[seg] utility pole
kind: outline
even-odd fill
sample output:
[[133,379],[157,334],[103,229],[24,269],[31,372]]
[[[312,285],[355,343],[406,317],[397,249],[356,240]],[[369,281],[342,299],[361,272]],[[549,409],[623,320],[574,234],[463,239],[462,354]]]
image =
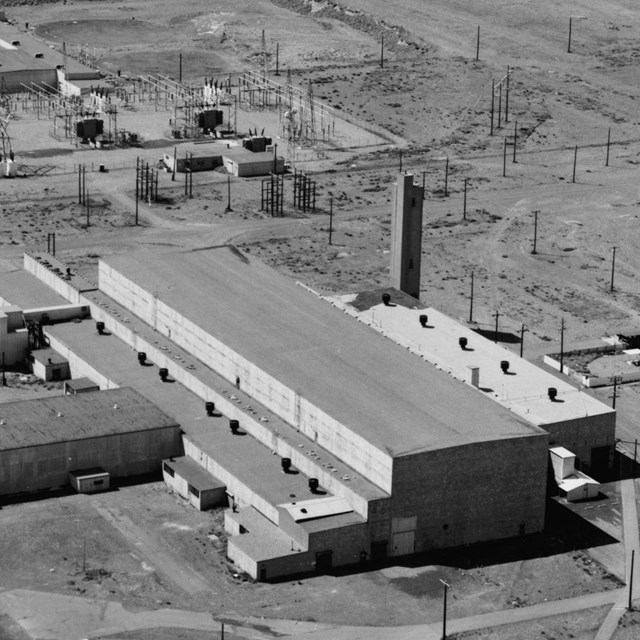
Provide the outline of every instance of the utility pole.
[[512,162],[515,163],[517,162],[516,158],[517,140],[517,119],[514,124],[513,148],[513,158]]
[[498,320],[501,314],[497,310],[494,315],[495,319],[495,337],[494,342],[498,344],[498,337],[499,331],[498,324]]
[[[614,375],[611,379],[613,385],[613,389],[611,397],[612,399],[612,408],[615,409],[616,407],[616,400],[619,395],[618,392],[618,386],[622,381],[622,376]],[[634,453],[635,455],[635,450]]]
[[564,334],[566,327],[565,322],[563,317],[561,320],[561,327],[560,332],[561,330],[560,353],[560,373],[563,373],[564,350]]
[[380,68],[384,68],[384,34],[382,34],[381,37],[380,61]]
[[635,557],[635,550],[632,550],[631,561],[630,566],[629,589],[629,594],[628,607],[627,607],[629,611],[633,610],[632,598],[633,582],[634,561]]
[[578,147],[577,145],[575,146],[574,155],[573,172],[572,179],[572,183],[575,183],[576,174],[577,158]]
[[571,48],[572,28],[572,17],[569,17],[569,24],[568,41],[568,45],[567,52],[571,54]]
[[495,99],[495,82],[492,77],[491,92],[491,116],[490,135],[492,136],[494,132],[494,121]]
[[90,225],[90,201],[89,194],[87,191],[86,206],[86,227],[88,228]]
[[140,174],[139,166],[139,162],[141,158],[137,157],[136,162],[136,183],[135,206],[135,225],[138,226],[138,219],[139,197],[140,193],[139,184],[139,172]]
[[610,148],[611,134],[611,129],[609,126],[608,131],[607,143],[606,154],[606,159],[605,166],[608,167],[609,165]]
[[505,125],[508,121],[509,101],[509,94],[510,72],[510,65],[507,66],[506,83],[505,108],[505,115],[504,119]]
[[525,325],[526,324],[522,323],[520,333],[520,355],[521,359],[523,357],[524,337],[524,333],[528,330]]
[[507,139],[506,135],[504,139],[503,152],[503,177],[506,177],[506,168],[507,148]]
[[179,56],[179,82],[181,85],[182,81],[182,54],[180,51]]
[[279,67],[279,43],[276,43],[276,67],[275,74],[276,76],[280,76]]
[[615,246],[613,247],[612,248],[612,264],[611,273],[610,292],[614,292],[614,285],[615,265],[616,251],[617,247]]
[[228,180],[227,181],[227,187],[228,201],[227,206],[225,210],[225,212],[231,212],[233,211],[231,207],[231,186],[230,175],[228,172],[227,176]]
[[399,152],[399,173],[402,173],[403,169],[403,153],[401,149]]
[[446,629],[447,607],[447,594],[450,587],[448,583],[441,579],[440,580],[444,588],[443,597],[443,621],[442,640],[446,640]]
[[471,283],[470,302],[469,319],[469,323],[473,323],[473,314],[474,292],[474,271],[471,271]]
[[535,255],[536,253],[537,255],[537,227],[539,210],[536,210],[532,212],[534,215],[534,228],[533,243],[533,247],[531,253]]
[[477,29],[477,33],[476,52],[476,61],[479,61],[480,40],[480,26],[478,26]]

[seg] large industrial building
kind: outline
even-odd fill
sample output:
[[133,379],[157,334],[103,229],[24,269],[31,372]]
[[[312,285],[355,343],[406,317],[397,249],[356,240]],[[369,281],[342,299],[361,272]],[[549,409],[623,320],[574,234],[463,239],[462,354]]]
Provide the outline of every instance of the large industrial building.
[[69,56],[64,56],[62,52],[56,51],[32,35],[29,29],[20,30],[10,23],[0,21],[0,83],[5,91],[12,93],[23,91],[25,87],[40,86],[47,86],[54,89],[59,89],[59,80],[65,77],[61,72],[66,70],[66,79],[71,81],[94,80],[100,78],[100,73],[82,64]]
[[70,484],[69,474],[83,470],[100,467],[112,477],[117,478],[159,472],[163,458],[182,454],[180,430],[176,422],[132,389],[122,388],[109,391],[11,402],[0,404],[0,496],[62,488]]
[[[489,377],[455,379],[448,367],[421,354],[352,317],[337,301],[331,304],[233,247],[169,252],[138,251],[100,261],[98,287],[66,272],[65,266],[48,254],[26,255],[24,268],[72,304],[89,307],[93,320],[57,323],[43,328],[51,346],[68,361],[72,377],[88,377],[103,389],[130,386],[180,423],[185,459],[168,460],[164,470],[167,481],[198,507],[227,496],[228,556],[244,571],[261,580],[375,559],[539,532],[544,524],[550,442],[574,450],[587,467],[587,452],[609,445],[616,414],[585,395],[582,414],[567,399],[570,393],[558,383],[559,401],[552,403],[547,394],[548,382],[533,365],[511,365],[516,376],[507,376],[499,370],[504,353],[483,353],[480,366],[531,387],[530,408],[525,393],[514,403],[496,402],[495,395],[506,395]],[[418,320],[424,310],[397,305],[383,310],[425,332]],[[456,343],[442,335],[433,344],[461,353],[455,324]],[[482,337],[473,333],[474,347],[462,356],[480,355]],[[19,305],[24,283],[20,288],[0,297]],[[467,367],[451,351],[452,368]],[[135,357],[143,351],[147,359],[145,367]],[[95,321],[105,324],[105,332],[96,332]]]

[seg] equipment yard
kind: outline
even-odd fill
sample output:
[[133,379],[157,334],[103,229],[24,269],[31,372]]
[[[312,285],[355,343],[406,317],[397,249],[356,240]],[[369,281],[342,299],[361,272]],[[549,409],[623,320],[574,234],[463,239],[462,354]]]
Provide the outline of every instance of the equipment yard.
[[[631,0],[546,1],[508,6],[497,1],[341,0],[188,1],[136,0],[46,2],[5,0],[4,11],[18,37],[30,35],[48,51],[89,63],[103,73],[99,80],[81,80],[119,95],[116,114],[100,116],[121,144],[88,145],[64,129],[65,108],[36,100],[28,91],[0,94],[4,146],[10,141],[18,176],[0,180],[0,273],[21,270],[23,253],[54,248],[55,256],[94,283],[100,258],[141,248],[205,248],[230,243],[326,296],[382,289],[389,285],[392,200],[398,171],[412,172],[425,189],[420,301],[487,334],[500,324],[501,343],[518,354],[522,334],[524,357],[536,362],[560,345],[602,345],[601,336],[639,333],[640,207],[640,145],[638,41],[640,10]],[[0,510],[0,637],[11,640],[108,637],[134,640],[213,637],[225,622],[227,638],[434,639],[441,637],[443,581],[449,585],[450,636],[460,640],[557,638],[593,639],[606,621],[620,616],[618,630],[597,639],[637,637],[638,611],[624,612],[631,549],[638,549],[634,479],[603,484],[599,500],[572,510],[555,507],[543,534],[439,554],[389,560],[366,568],[263,584],[246,578],[225,557],[226,534],[221,510],[199,513],[154,477],[146,483],[121,483],[114,492],[92,495],[67,495],[3,504]],[[285,158],[282,202],[264,200],[276,177],[229,177],[224,164],[211,171],[169,172],[162,154],[185,160],[236,144],[232,137],[186,139],[178,133],[191,106],[173,101],[168,81],[196,89],[212,78],[239,97],[224,115],[242,137],[272,137],[274,157]],[[619,448],[632,457],[640,408],[637,383],[617,386]],[[12,372],[0,393],[0,403],[58,394],[60,386]],[[293,117],[276,101],[296,87],[308,103]],[[254,93],[248,73],[266,75],[282,93]],[[286,128],[295,116],[306,133],[287,141]],[[601,401],[611,403],[611,387],[594,392]],[[295,201],[303,175],[308,201]],[[169,78],[162,93],[152,87],[157,78]]]

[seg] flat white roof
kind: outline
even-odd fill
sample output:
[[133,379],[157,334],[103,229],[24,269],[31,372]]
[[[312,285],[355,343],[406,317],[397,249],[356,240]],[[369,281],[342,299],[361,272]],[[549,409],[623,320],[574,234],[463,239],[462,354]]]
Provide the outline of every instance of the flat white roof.
[[334,496],[330,497],[311,499],[278,505],[288,511],[295,522],[302,522],[308,520],[353,512],[353,509],[346,499]]
[[575,454],[563,447],[559,446],[550,448],[550,452],[557,456],[561,458],[575,458]]
[[[482,393],[531,423],[543,427],[547,425],[590,416],[615,413],[614,409],[532,363],[479,334],[469,327],[432,308],[410,309],[403,306],[386,306],[381,303],[363,311],[355,309],[349,303],[354,296],[344,296],[339,298],[328,298],[364,323],[462,381],[466,381],[469,367],[479,367],[479,389]],[[558,393],[555,401],[549,400],[548,391],[550,387],[556,388]],[[428,316],[427,328],[422,328],[418,317],[423,314]],[[508,373],[504,374],[500,366],[503,359],[509,362]],[[461,337],[467,338],[467,347],[464,351],[458,343]]]

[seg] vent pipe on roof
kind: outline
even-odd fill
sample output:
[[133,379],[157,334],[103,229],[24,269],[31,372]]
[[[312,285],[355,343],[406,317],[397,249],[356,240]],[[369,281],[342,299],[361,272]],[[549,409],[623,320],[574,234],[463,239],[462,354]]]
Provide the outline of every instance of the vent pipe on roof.
[[553,387],[549,387],[548,390],[548,395],[549,399],[553,402],[556,400],[557,396],[557,389]]
[[381,297],[382,299],[382,301],[385,306],[389,306],[390,305],[391,297],[389,293],[383,293]]
[[144,367],[147,357],[147,356],[146,352],[138,352],[137,356],[139,364]]
[[500,367],[503,373],[503,374],[507,374],[510,365],[509,362],[510,361],[502,360],[500,364]]
[[215,403],[211,401],[207,401],[206,403],[205,401],[205,408],[207,416],[212,417],[214,416],[215,408]]
[[229,423],[231,431],[234,435],[238,433],[240,427],[239,422],[237,419],[231,419]]
[[424,328],[427,326],[428,320],[428,316],[425,314],[421,314],[419,317],[419,321],[421,326]]
[[292,465],[292,462],[290,458],[284,457],[286,458],[282,458],[281,463],[283,473],[289,473]]
[[97,321],[99,322],[96,322],[96,329],[99,335],[103,335],[104,333],[105,327],[105,323],[101,321]]
[[159,371],[159,375],[162,382],[166,382],[168,377],[169,372],[167,368],[160,368]]
[[460,337],[458,343],[459,341],[459,345],[463,351],[466,350],[468,342],[467,338],[465,337]]
[[319,482],[318,478],[312,478],[309,478],[308,484],[310,492],[313,494],[317,493],[319,486]]

